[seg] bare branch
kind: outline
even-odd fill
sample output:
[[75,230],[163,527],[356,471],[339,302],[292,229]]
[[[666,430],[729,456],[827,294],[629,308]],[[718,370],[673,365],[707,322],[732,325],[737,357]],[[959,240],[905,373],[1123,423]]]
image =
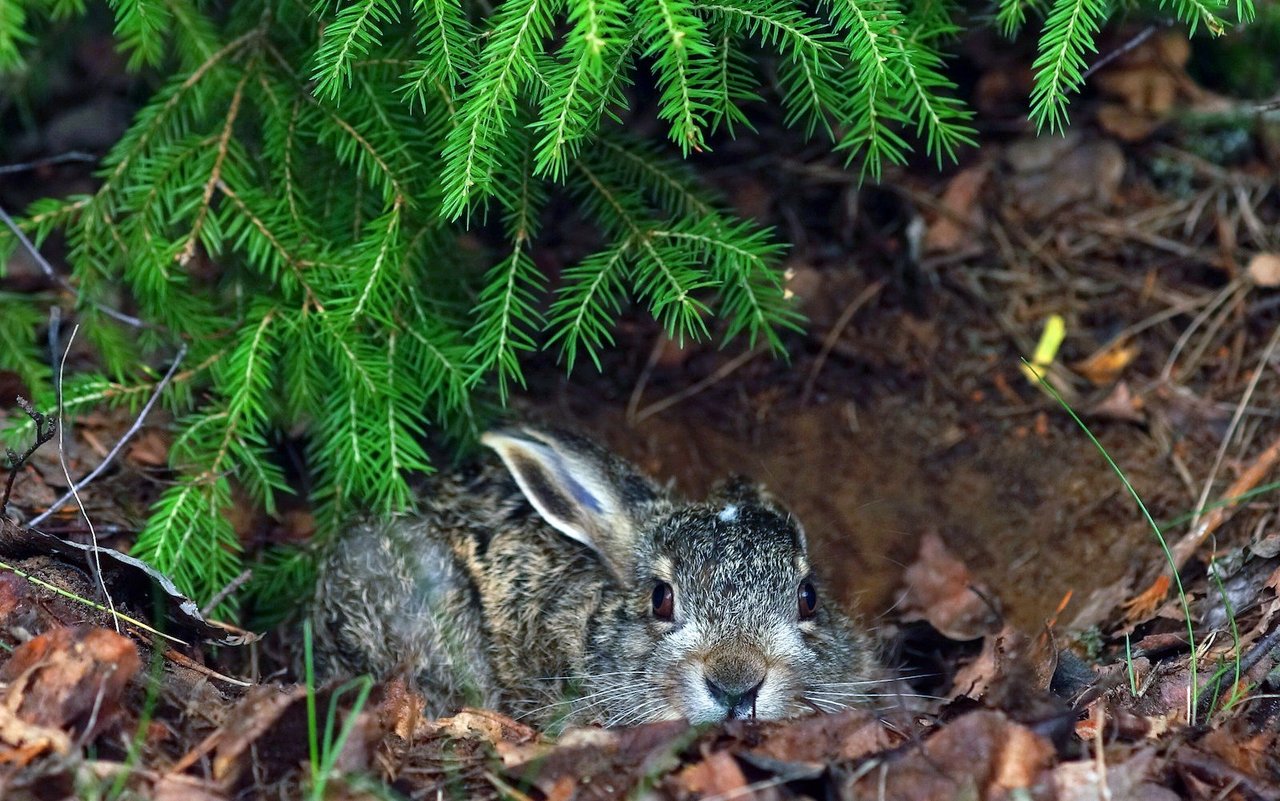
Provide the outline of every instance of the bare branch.
[[[39,251],[6,211],[0,206],[0,220],[15,235],[26,251],[30,254],[46,277],[77,297],[81,297],[77,289],[55,270]],[[92,306],[113,319],[135,328],[158,328],[156,326],[109,307],[90,301]]]
[[70,488],[66,493],[52,504],[42,513],[30,521],[29,525],[34,528],[50,517],[53,512],[75,497],[77,493],[94,480],[106,469],[122,449],[141,428],[146,418],[166,386],[170,383],[178,367],[187,354],[187,348],[184,342],[168,371],[157,385],[152,394],[131,426],[96,468]]
[[26,460],[42,445],[52,439],[57,429],[57,417],[47,417],[36,410],[31,403],[19,395],[16,400],[19,407],[34,421],[36,437],[34,443],[21,455],[11,449],[5,449],[10,463],[10,470],[3,497],[0,501],[0,516],[5,514],[15,479],[19,469]]

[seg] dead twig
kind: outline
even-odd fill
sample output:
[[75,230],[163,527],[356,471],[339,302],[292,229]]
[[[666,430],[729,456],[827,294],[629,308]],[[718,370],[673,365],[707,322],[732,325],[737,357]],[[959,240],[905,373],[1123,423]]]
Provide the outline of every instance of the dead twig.
[[629,397],[625,415],[629,426],[634,426],[636,422],[636,414],[641,399],[654,369],[670,339],[664,333],[657,337],[644,366]]
[[10,469],[3,497],[0,501],[0,515],[5,515],[11,495],[11,491],[19,469],[26,460],[42,445],[52,439],[58,429],[56,417],[48,417],[35,410],[34,406],[24,398],[20,396],[16,399],[18,406],[35,422],[35,441],[24,453],[19,454],[11,449],[6,449],[6,454],[10,463]]
[[0,165],[0,175],[24,172],[38,169],[42,167],[72,162],[89,163],[96,163],[99,159],[94,155],[78,151],[70,151],[65,153],[27,162],[22,162],[5,165]]
[[661,412],[701,392],[722,380],[742,366],[764,352],[768,348],[760,346],[743,353],[723,364],[709,376],[668,397],[650,404],[637,412],[631,422],[632,426],[653,415]]
[[875,297],[884,287],[885,281],[881,279],[867,286],[847,305],[824,339],[822,347],[806,379],[800,401],[801,405],[807,405],[814,389],[817,378],[832,350],[858,310]]
[[45,520],[94,480],[109,466],[123,448],[138,432],[166,386],[170,383],[177,369],[187,353],[187,348],[184,342],[180,347],[178,352],[168,371],[156,386],[152,394],[131,426],[93,471],[77,482],[61,497],[54,502],[42,513],[30,521],[29,526],[36,527]]
[[[9,214],[0,206],[0,220],[15,236],[23,247],[35,261],[47,278],[77,298],[82,297],[77,289],[54,269],[38,250]],[[155,329],[159,327],[90,300],[88,303],[107,316],[132,327]]]
[[1280,435],[1263,452],[1259,454],[1223,494],[1223,502],[1212,510],[1193,530],[1172,546],[1173,561],[1175,568],[1180,570],[1203,542],[1227,520],[1232,512],[1237,508],[1237,499],[1254,488],[1274,467],[1280,459]]
[[201,616],[206,618],[210,617],[212,612],[228,597],[246,583],[253,575],[252,569],[245,569],[222,588],[213,597],[200,611]]
[[1149,25],[1116,49],[1111,51],[1101,58],[1082,73],[1080,80],[1085,81],[1095,72],[1135,49],[1161,29],[1169,26],[1171,22],[1165,22],[1160,25],[1153,24]]
[[[59,463],[81,515],[90,530],[93,560],[87,560],[94,578],[98,584],[107,603],[117,633],[120,633],[120,622],[115,616],[116,610],[113,600],[102,576],[100,551],[96,532],[93,527],[92,519],[88,515],[78,493],[77,488],[72,482],[66,460],[64,444],[65,425],[59,431],[58,451]],[[69,337],[57,373],[57,399],[59,415],[63,416],[63,393],[65,364],[79,328],[76,324]]]
[[1134,623],[1147,619],[1165,598],[1171,586],[1171,572],[1179,572],[1203,542],[1227,520],[1236,507],[1241,497],[1258,485],[1280,460],[1280,435],[1242,472],[1223,494],[1223,501],[1217,506],[1191,531],[1171,547],[1172,564],[1167,564],[1151,584],[1135,596],[1123,604],[1128,622]]
[[1280,327],[1277,327],[1270,340],[1265,348],[1253,375],[1234,412],[1215,457],[1215,461],[1205,482],[1196,504],[1192,524],[1194,530],[1200,521],[1201,511],[1205,508],[1211,489],[1223,462],[1226,452],[1263,373],[1280,341]]

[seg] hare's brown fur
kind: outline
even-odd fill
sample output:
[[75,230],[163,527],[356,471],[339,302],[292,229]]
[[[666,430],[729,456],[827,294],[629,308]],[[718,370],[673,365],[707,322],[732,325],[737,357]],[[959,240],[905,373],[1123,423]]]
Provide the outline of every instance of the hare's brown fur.
[[[432,480],[418,516],[354,527],[323,561],[313,612],[322,664],[330,672],[385,674],[407,669],[439,715],[468,704],[492,707],[547,725],[596,722],[618,724],[682,716],[700,719],[754,714],[777,717],[862,703],[883,677],[868,636],[826,603],[808,619],[798,619],[796,589],[811,580],[804,535],[794,521],[750,484],[732,482],[704,504],[682,501],[613,455],[574,435],[526,427],[486,436],[503,459]],[[669,621],[654,616],[653,597],[657,581],[674,588],[675,610]]]

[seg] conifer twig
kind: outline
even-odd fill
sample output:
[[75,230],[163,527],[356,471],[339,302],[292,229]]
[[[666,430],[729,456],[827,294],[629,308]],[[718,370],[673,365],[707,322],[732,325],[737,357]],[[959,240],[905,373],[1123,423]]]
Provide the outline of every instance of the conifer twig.
[[76,493],[81,490],[98,477],[110,464],[122,449],[141,428],[146,418],[166,386],[170,383],[178,367],[186,356],[187,348],[185,343],[180,346],[179,351],[168,371],[156,386],[152,394],[131,426],[107,454],[97,467],[75,484],[61,497],[54,502],[42,513],[30,521],[29,525],[34,528],[50,517],[53,512],[75,497]]

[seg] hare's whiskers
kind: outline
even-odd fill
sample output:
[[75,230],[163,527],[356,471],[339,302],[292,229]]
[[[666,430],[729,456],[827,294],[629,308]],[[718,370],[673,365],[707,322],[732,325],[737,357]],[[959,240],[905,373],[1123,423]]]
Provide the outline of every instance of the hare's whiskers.
[[559,680],[587,682],[599,678],[617,676],[636,676],[643,675],[645,671],[641,669],[595,673],[572,674],[557,676],[535,677],[536,681],[552,681]]

